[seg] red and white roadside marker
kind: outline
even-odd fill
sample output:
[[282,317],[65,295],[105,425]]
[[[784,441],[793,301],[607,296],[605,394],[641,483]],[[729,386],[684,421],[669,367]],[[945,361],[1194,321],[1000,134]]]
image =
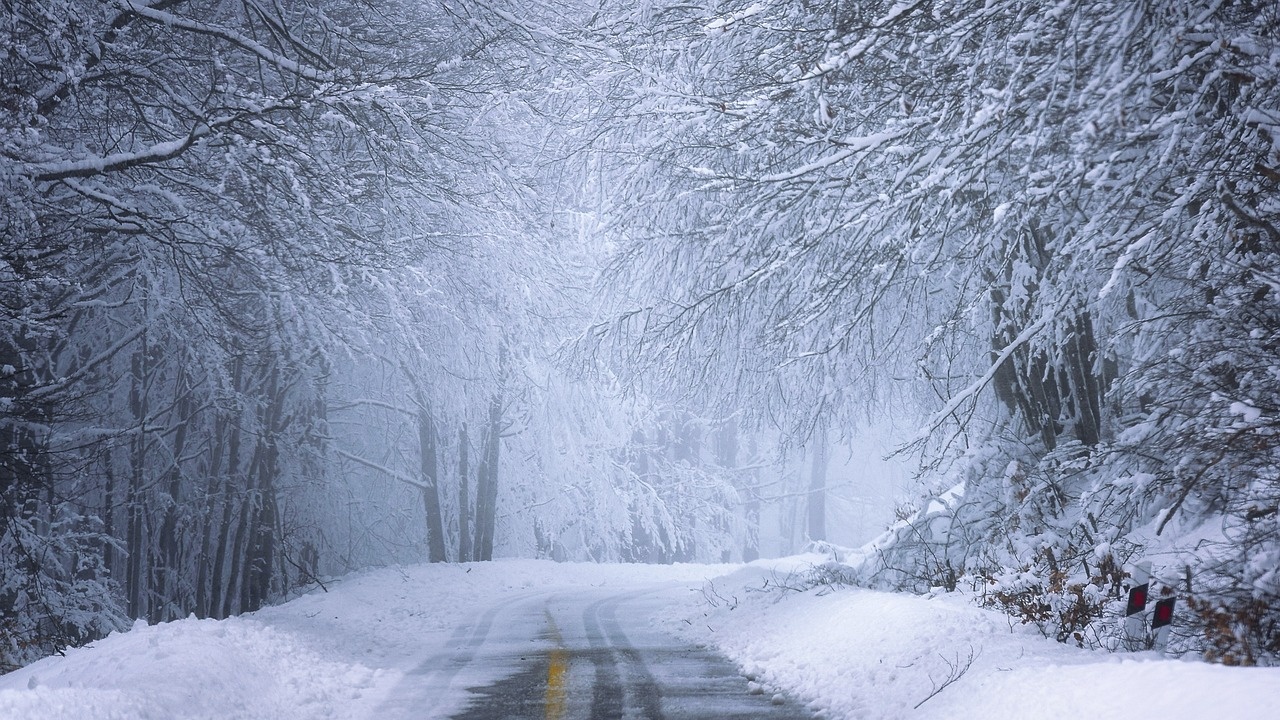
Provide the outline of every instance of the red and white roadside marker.
[[1161,599],[1155,602],[1151,615],[1151,633],[1147,632],[1146,617],[1150,596],[1151,566],[1149,561],[1142,561],[1131,566],[1130,571],[1131,582],[1129,590],[1123,629],[1123,639],[1128,650],[1135,651],[1154,648],[1163,654],[1167,646],[1173,619],[1175,603],[1172,586],[1162,584]]
[[1147,638],[1145,629],[1144,614],[1149,594],[1150,568],[1150,562],[1144,561],[1133,565],[1130,573],[1133,584],[1129,590],[1123,634],[1127,648],[1131,650],[1141,649],[1145,647]]
[[1155,635],[1155,649],[1163,653],[1167,647],[1172,625],[1175,602],[1175,597],[1169,596],[1156,601],[1152,619],[1152,629]]

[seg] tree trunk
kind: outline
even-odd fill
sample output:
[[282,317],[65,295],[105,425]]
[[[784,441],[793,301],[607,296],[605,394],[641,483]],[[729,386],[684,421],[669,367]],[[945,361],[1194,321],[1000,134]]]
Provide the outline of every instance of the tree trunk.
[[183,609],[189,604],[180,597],[180,569],[183,555],[178,526],[183,475],[180,463],[185,450],[186,439],[193,410],[192,394],[189,388],[184,387],[186,383],[185,373],[180,370],[174,384],[179,397],[175,410],[177,421],[174,429],[172,451],[172,464],[168,471],[168,496],[158,539],[158,556],[153,571],[153,591],[162,601],[151,608],[150,621],[155,623],[180,617]]
[[[103,460],[103,469],[105,485],[104,490],[104,505],[102,513],[103,521],[103,533],[106,538],[115,538],[115,522],[117,491],[116,477],[113,465],[113,454],[110,447],[104,449]],[[116,578],[116,545],[111,542],[104,542],[102,550],[103,554],[103,567],[109,577]]]
[[202,474],[205,483],[206,501],[204,511],[200,519],[201,529],[201,540],[200,553],[197,559],[196,600],[196,613],[199,618],[207,618],[212,616],[211,598],[214,594],[210,585],[210,574],[214,566],[212,558],[214,534],[220,527],[215,520],[220,501],[225,504],[226,485],[222,472],[222,460],[229,432],[227,418],[223,413],[217,413],[214,420],[211,447],[209,451],[207,470]]
[[824,425],[815,432],[814,447],[808,497],[808,537],[810,541],[826,541],[826,492],[828,461],[828,441]]
[[262,607],[270,596],[274,569],[278,507],[275,481],[279,474],[279,440],[286,427],[284,416],[285,396],[284,385],[281,381],[281,359],[271,358],[272,364],[264,394],[266,402],[261,419],[263,434],[259,446],[260,461],[257,466],[256,492],[245,559],[243,592],[240,612],[252,612]]
[[478,482],[476,506],[476,532],[475,551],[478,561],[492,561],[496,520],[496,506],[501,425],[502,415],[500,398],[495,394],[490,403],[489,420],[482,460],[478,469]]
[[[752,562],[760,557],[759,547],[760,501],[759,497],[760,471],[759,467],[752,467],[750,478],[750,485],[744,488],[747,498],[745,505],[745,527],[742,562]],[[749,440],[749,453],[748,464],[752,466],[758,466],[758,453],[756,440],[753,435]]]
[[422,494],[426,518],[429,562],[443,562],[447,561],[444,535],[444,531],[438,483],[437,433],[435,423],[427,407],[425,398],[420,396],[419,400],[418,425],[420,449],[420,477],[423,484]]
[[146,363],[147,345],[145,334],[141,345],[133,354],[131,360],[131,378],[129,402],[132,417],[136,424],[136,430],[130,442],[130,469],[127,508],[126,549],[127,555],[124,583],[126,590],[127,613],[134,619],[146,617],[144,578],[144,558],[145,554],[143,525],[146,448],[146,419],[149,411],[146,387],[147,373]]
[[490,398],[488,423],[482,459],[478,471],[476,509],[476,538],[474,550],[479,561],[492,561],[496,520],[496,502],[503,414],[503,392],[509,359],[508,351],[505,342],[499,346],[497,387]]
[[[232,490],[235,477],[240,471],[241,418],[224,415],[222,421],[230,427],[225,468],[222,478],[220,498],[222,505],[221,519],[217,526],[216,554],[212,566],[212,576],[209,589],[209,615],[220,619],[226,617],[225,609],[227,557],[231,541],[230,534],[234,508]],[[244,360],[237,358],[234,362],[232,377],[233,387],[238,393],[243,386]]]
[[227,580],[228,586],[224,597],[220,618],[232,617],[238,611],[242,611],[247,603],[247,591],[244,568],[247,563],[248,543],[248,529],[254,520],[255,510],[255,493],[251,490],[247,490],[241,502],[237,525],[230,547],[230,568]]
[[[246,471],[234,473],[243,479],[243,484],[239,489],[239,498],[234,501],[228,499],[229,506],[223,516],[227,518],[224,529],[224,551],[228,556],[229,565],[224,585],[220,590],[222,594],[220,617],[224,618],[243,611],[248,603],[247,570],[251,531],[257,520],[257,514],[260,504],[256,482],[261,476],[260,466],[265,460],[265,444],[261,439],[255,446]],[[239,511],[235,518],[235,530],[231,531],[231,508],[238,504]],[[258,432],[267,432],[265,425]]]
[[[740,499],[742,494],[748,491],[736,470],[738,463],[738,428],[736,419],[731,418],[720,425],[715,436],[715,444],[717,464],[722,468],[731,472],[732,484]],[[729,525],[732,518],[732,508],[727,508],[726,516],[718,524],[718,529],[724,534],[728,534],[731,529]],[[721,561],[726,563],[732,561],[732,549],[727,546],[722,550]],[[744,557],[747,552],[747,548],[743,547]]]
[[235,531],[228,539],[227,551],[230,556],[230,564],[223,595],[220,618],[225,618],[243,610],[247,602],[247,589],[245,580],[250,528],[255,520],[257,504],[256,490],[252,485],[258,474],[258,466],[262,462],[261,443],[253,454],[248,471],[245,475],[245,486],[240,499]]
[[476,506],[476,540],[474,550],[479,561],[492,561],[496,520],[496,507],[502,421],[502,404],[500,396],[495,394],[491,400],[488,425],[483,453],[483,458],[478,469],[478,482]]
[[1095,367],[1097,347],[1090,315],[1082,311],[1077,314],[1065,357],[1068,364],[1071,383],[1070,397],[1074,412],[1074,431],[1078,440],[1086,446],[1094,446],[1100,442],[1102,428],[1101,401],[1103,384]]
[[459,464],[458,468],[459,480],[459,562],[467,562],[473,560],[471,529],[471,514],[469,486],[469,438],[465,421],[459,429]]

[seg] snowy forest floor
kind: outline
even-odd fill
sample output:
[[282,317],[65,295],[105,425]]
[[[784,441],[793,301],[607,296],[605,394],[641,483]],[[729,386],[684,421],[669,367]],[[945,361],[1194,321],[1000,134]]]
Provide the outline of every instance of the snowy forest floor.
[[[409,672],[444,647],[454,629],[486,610],[518,599],[582,590],[668,587],[670,612],[650,621],[692,643],[717,647],[765,692],[782,691],[826,718],[1122,718],[1138,713],[1159,718],[1268,717],[1280,703],[1280,668],[1229,668],[1144,654],[1109,654],[1066,647],[954,595],[926,598],[849,589],[818,588],[802,592],[761,591],[820,558],[814,555],[738,566],[589,565],[526,561],[388,568],[345,577],[282,605],[223,621],[193,619],[133,629],[0,677],[0,720],[191,718],[259,718],[275,720],[382,717]],[[497,680],[482,669],[459,674],[424,716],[437,717],[462,708],[469,688]]]

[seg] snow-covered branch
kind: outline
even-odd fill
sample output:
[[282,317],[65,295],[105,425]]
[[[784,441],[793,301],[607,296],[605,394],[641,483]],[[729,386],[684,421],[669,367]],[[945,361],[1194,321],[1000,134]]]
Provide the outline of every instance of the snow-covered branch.
[[233,30],[166,12],[152,5],[134,0],[115,0],[119,6],[141,17],[164,26],[218,38],[246,50],[272,66],[299,77],[316,82],[328,82],[338,80],[339,76],[335,71],[323,70],[302,64],[267,47],[252,38]]
[[422,482],[409,477],[403,474],[379,464],[340,449],[335,449],[334,452],[341,457],[373,470],[380,472],[388,477],[423,491],[430,490],[429,486]]

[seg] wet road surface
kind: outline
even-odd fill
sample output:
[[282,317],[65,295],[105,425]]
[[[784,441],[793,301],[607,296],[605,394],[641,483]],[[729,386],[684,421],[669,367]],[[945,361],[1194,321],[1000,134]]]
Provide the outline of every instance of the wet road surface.
[[[805,708],[780,696],[752,693],[747,681],[731,663],[706,648],[688,645],[651,625],[651,620],[671,603],[670,588],[620,592],[616,590],[545,595],[529,594],[487,611],[453,633],[445,650],[406,675],[394,697],[378,715],[379,719],[449,717],[461,720],[736,720],[740,719],[785,720],[813,717]],[[465,702],[459,702],[459,689],[466,689]]]

